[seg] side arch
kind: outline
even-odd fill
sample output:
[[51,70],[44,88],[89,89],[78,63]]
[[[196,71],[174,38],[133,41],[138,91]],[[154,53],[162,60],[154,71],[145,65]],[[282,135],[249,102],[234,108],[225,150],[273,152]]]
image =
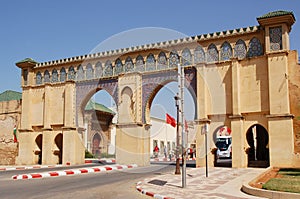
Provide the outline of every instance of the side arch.
[[248,129],[246,133],[246,137],[248,145],[247,151],[248,157],[248,166],[251,167],[266,167],[270,166],[269,155],[269,136],[268,132],[263,126],[259,124],[254,124],[256,125],[253,125]]

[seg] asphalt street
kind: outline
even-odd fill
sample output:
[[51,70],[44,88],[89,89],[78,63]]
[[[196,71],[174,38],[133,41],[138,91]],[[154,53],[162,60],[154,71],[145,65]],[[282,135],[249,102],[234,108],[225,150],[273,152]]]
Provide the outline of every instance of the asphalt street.
[[[136,199],[144,198],[148,198],[147,196],[143,195],[136,191],[136,182],[150,176],[161,175],[176,168],[172,165],[162,163],[160,164],[153,164],[147,167],[141,167],[129,169],[122,171],[111,171],[87,174],[67,176],[44,178],[41,179],[13,180],[12,175],[38,172],[63,170],[67,168],[57,168],[25,170],[5,171],[0,171],[0,199],[13,199],[24,198],[28,199],[43,198],[51,199],[66,198],[78,199],[87,198],[101,198],[105,199],[116,198],[138,198]],[[85,167],[91,167],[96,165],[85,165]]]

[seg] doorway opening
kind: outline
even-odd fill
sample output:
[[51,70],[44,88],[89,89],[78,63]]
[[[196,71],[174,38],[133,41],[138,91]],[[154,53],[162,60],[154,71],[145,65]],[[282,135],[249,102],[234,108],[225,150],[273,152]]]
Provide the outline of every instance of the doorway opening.
[[248,167],[256,167],[265,168],[269,166],[270,165],[269,160],[269,146],[268,141],[269,143],[269,138],[267,130],[262,126],[258,124],[255,124],[249,128],[246,134],[247,141],[249,146],[247,150],[248,158]]
[[43,138],[42,134],[41,134],[37,136],[35,140],[36,146],[37,146],[34,152],[34,153],[37,157],[36,158],[36,163],[38,164],[42,164],[42,144]]

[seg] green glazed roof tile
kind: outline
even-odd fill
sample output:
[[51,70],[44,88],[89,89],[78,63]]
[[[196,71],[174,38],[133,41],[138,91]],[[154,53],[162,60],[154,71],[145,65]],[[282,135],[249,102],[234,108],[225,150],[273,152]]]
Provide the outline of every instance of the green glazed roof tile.
[[279,11],[276,11],[270,12],[259,17],[257,17],[257,19],[261,19],[274,17],[288,15],[292,15],[295,20],[295,18],[293,12],[289,11],[277,10]]
[[95,110],[108,113],[114,115],[115,115],[115,111],[114,113],[112,110],[101,104],[99,104],[91,100],[87,103],[87,104],[85,108],[86,111],[93,110]]
[[29,62],[34,63],[39,63],[37,62],[31,58],[25,58],[25,59],[18,62],[16,64]]
[[6,101],[17,100],[21,100],[22,98],[22,93],[10,90],[7,90],[0,94],[0,102]]

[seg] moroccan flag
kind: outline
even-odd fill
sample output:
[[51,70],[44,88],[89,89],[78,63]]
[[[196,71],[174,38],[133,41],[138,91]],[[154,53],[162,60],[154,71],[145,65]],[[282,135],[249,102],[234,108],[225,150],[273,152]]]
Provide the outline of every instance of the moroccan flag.
[[188,124],[186,120],[185,121],[185,131],[188,132]]
[[15,143],[18,142],[17,139],[17,134],[16,136],[17,130],[15,125],[13,132],[14,137],[14,141]]
[[176,123],[175,119],[168,114],[166,114],[166,122],[171,125],[171,126],[176,127]]

